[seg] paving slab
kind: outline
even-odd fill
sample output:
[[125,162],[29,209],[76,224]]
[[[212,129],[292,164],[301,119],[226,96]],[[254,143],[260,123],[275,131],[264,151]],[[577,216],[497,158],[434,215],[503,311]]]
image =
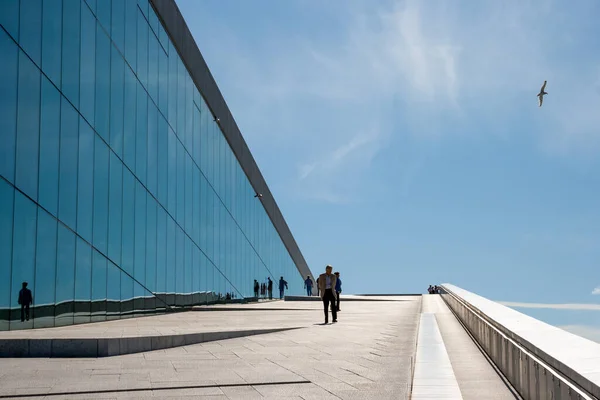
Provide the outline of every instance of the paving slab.
[[[402,297],[407,301],[387,302],[350,302],[344,306],[336,324],[323,325],[322,307],[319,303],[295,302],[280,302],[284,308],[299,308],[295,310],[241,312],[237,311],[189,312],[189,316],[175,315],[181,322],[199,324],[205,317],[211,329],[251,326],[305,325],[300,329],[189,345],[161,350],[103,358],[0,358],[0,371],[8,373],[0,376],[0,396],[13,396],[26,389],[39,398],[55,399],[106,398],[193,398],[195,389],[204,393],[200,398],[239,399],[401,399],[408,398],[416,345],[416,338],[421,301],[420,297]],[[221,392],[206,392],[211,385]],[[131,318],[127,324],[137,322]],[[57,396],[46,396],[50,392]]]

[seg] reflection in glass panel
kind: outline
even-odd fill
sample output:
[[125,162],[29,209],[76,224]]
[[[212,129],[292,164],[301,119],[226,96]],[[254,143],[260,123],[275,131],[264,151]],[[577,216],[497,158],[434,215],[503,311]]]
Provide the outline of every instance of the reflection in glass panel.
[[42,0],[28,0],[20,2],[20,10],[19,14],[20,20],[19,25],[20,29],[19,36],[19,42],[22,48],[37,65],[38,67],[41,66],[41,60],[42,8]]
[[[2,54],[2,62],[0,62],[0,97],[0,130],[3,138],[0,142],[0,174],[11,182],[14,182],[14,171],[16,139],[17,105],[17,92],[18,90],[16,77],[18,72],[18,47],[10,37],[0,28],[0,54]],[[0,18],[4,17],[3,12],[10,12],[5,5],[0,7]]]
[[83,323],[90,322],[91,306],[90,308],[91,295],[92,261],[92,249],[83,239],[77,238],[76,248],[75,279],[74,323]]
[[54,326],[55,282],[56,278],[57,222],[55,218],[38,207],[37,237],[36,246],[36,268],[35,273],[36,281],[35,290],[33,294],[35,301],[35,309],[33,315],[35,328]]
[[81,69],[79,77],[80,83],[80,100],[79,109],[84,118],[94,127],[95,105],[96,51],[96,19],[92,12],[88,7],[84,6],[81,11]]
[[[105,320],[107,312],[107,261],[105,257],[97,251],[93,249],[92,271],[91,302],[91,318],[92,322]],[[118,294],[118,291],[111,289],[112,294]],[[110,281],[111,286],[117,282]]]
[[80,0],[63,0],[63,9],[62,50],[62,67],[61,88],[64,95],[75,105],[79,106],[79,90],[80,68]]
[[19,76],[17,136],[16,151],[16,186],[36,201],[37,200],[38,182],[39,123],[40,114],[40,71],[29,59],[22,51],[19,56]]
[[[111,45],[109,37],[106,35],[99,24],[95,24],[96,28],[96,66],[95,89],[95,131],[107,142],[109,142],[109,121],[111,76]],[[106,0],[101,3],[110,4]]]
[[119,157],[123,157],[123,135],[124,113],[124,83],[125,63],[123,59],[116,48],[112,46],[110,80],[111,78],[110,91],[110,145],[112,149]]
[[92,242],[92,228],[94,185],[94,151],[95,133],[84,119],[80,117],[79,150],[79,161],[77,207],[77,231],[87,242]]
[[73,306],[75,275],[75,256],[76,238],[73,232],[62,224],[58,224],[57,249],[57,263],[55,304],[55,325],[58,326],[73,324],[73,314],[74,310]]
[[60,160],[59,165],[60,169],[59,210],[59,218],[71,228],[76,230],[77,180],[78,146],[78,132],[79,118],[77,113],[65,98],[61,98],[61,121],[60,144]]
[[122,226],[123,176],[123,168],[122,163],[115,154],[111,152],[109,166],[110,170],[109,185],[109,204],[108,227],[108,257],[114,262],[121,266],[122,230]]
[[37,209],[34,203],[19,192],[15,190],[14,209],[13,242],[12,257],[12,284],[11,303],[13,314],[11,317],[11,322],[10,329],[16,329],[33,328],[33,323],[29,313],[29,306],[24,310],[19,305],[20,303],[33,305],[34,299],[30,296],[28,301],[23,301],[21,294],[22,284],[26,285],[31,295],[35,290],[35,257],[36,235]]
[[109,172],[109,157],[110,151],[102,139],[96,135],[95,139],[94,172],[94,177],[93,228],[93,244],[98,250],[105,254],[107,253],[108,227],[108,220]]
[[58,214],[59,148],[60,116],[60,109],[61,99],[60,94],[56,88],[44,77],[42,77],[41,98],[40,143],[39,166],[39,189],[38,202],[56,217]]
[[13,218],[14,190],[13,186],[0,178],[0,211],[0,241],[0,330],[8,330],[9,326],[11,297],[11,266],[12,252],[13,230]]

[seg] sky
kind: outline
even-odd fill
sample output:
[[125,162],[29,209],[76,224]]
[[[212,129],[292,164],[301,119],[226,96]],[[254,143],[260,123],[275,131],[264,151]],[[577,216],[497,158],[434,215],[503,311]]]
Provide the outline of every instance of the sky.
[[[176,0],[183,15],[313,273],[320,273],[328,263],[341,272],[344,293],[422,293],[428,285],[448,282],[497,301],[511,302],[511,306],[545,321],[600,341],[600,27],[597,22],[600,4],[594,0],[567,2],[558,0],[458,1],[331,0],[324,3],[312,0]],[[543,107],[538,107],[536,96],[544,80],[548,81]],[[596,303],[597,309],[580,309],[578,305]]]

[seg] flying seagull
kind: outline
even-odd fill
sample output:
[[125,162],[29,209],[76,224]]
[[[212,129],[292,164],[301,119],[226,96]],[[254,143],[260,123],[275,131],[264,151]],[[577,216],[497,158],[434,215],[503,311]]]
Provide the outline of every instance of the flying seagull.
[[540,92],[537,96],[539,97],[539,107],[541,107],[543,102],[543,96],[548,94],[549,93],[545,92],[545,88],[547,83],[547,81],[545,80],[541,88]]

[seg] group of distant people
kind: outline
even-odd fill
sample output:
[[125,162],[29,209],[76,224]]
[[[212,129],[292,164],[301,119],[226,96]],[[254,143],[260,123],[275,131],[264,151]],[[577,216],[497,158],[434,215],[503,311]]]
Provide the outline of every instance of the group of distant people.
[[[273,282],[270,277],[267,277],[267,282],[259,283],[255,278],[254,283],[254,296],[257,298],[261,297],[266,298],[268,293],[268,297],[271,301],[273,297]],[[281,275],[279,282],[280,299],[283,299],[284,295],[285,289],[288,289],[288,284],[286,280]]]
[[441,288],[436,285],[432,286],[433,285],[429,285],[428,289],[428,293],[431,294],[440,294],[440,292]]

